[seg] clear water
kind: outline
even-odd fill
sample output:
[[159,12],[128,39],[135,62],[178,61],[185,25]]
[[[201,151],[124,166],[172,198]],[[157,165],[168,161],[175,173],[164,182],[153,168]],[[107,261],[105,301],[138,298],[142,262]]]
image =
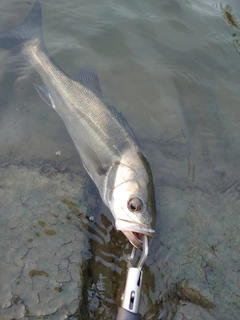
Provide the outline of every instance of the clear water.
[[[143,291],[140,308],[143,319],[238,319],[240,305],[239,294],[240,278],[239,267],[240,186],[239,181],[240,137],[240,80],[240,3],[235,0],[227,2],[179,0],[171,1],[75,1],[42,1],[44,39],[49,53],[66,72],[73,75],[84,65],[92,65],[97,71],[105,98],[123,113],[138,139],[151,165],[154,178],[157,206],[156,237],[151,241],[150,254],[144,270]],[[73,173],[86,176],[76,150],[60,118],[39,97],[32,84],[41,82],[36,72],[18,58],[1,49],[0,56],[0,135],[0,159],[2,164],[18,164],[37,158],[64,163]],[[131,249],[125,238],[114,230],[111,215],[107,209],[96,207],[94,227],[85,236],[90,238],[92,256],[82,264],[84,279],[84,294],[76,317],[83,319],[113,319],[123,291],[126,267],[124,260]],[[5,0],[0,3],[1,25],[12,25],[22,22],[32,6],[32,2]],[[56,153],[60,149],[61,157],[57,158]]]

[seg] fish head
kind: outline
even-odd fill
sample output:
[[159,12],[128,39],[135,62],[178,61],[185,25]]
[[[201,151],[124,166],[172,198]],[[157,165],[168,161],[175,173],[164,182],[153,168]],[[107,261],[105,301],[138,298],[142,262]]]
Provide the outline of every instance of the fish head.
[[114,181],[110,190],[109,188],[108,199],[108,205],[115,219],[116,229],[122,231],[132,244],[138,249],[142,250],[143,244],[143,234],[153,238],[155,232],[154,228],[155,216],[155,200],[153,182],[150,166],[145,158],[141,153],[140,156],[140,164],[139,162],[134,165],[130,166],[120,162],[116,167],[113,176],[111,177]]

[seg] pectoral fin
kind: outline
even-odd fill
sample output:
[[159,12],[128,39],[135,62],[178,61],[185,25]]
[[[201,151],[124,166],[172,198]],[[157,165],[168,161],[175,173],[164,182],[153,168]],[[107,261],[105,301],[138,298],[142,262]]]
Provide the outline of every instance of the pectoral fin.
[[93,149],[90,149],[89,148],[87,156],[86,154],[80,154],[84,166],[86,170],[89,174],[91,177],[91,171],[90,167],[95,169],[94,170],[99,176],[103,175],[107,172],[108,168],[103,167],[103,166]]
[[102,162],[99,158],[95,151],[89,146],[86,140],[81,142],[81,149],[78,150],[84,166],[86,170],[89,174],[91,177],[91,172],[95,171],[99,176],[102,175],[104,175],[108,170],[108,166]]

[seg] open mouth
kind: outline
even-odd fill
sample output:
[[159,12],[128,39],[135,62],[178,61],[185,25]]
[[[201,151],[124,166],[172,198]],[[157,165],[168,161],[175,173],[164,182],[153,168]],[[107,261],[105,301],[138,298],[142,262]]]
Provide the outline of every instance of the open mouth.
[[132,232],[133,236],[138,240],[143,242],[143,236],[145,235],[136,232]]
[[131,243],[134,246],[138,249],[141,250],[143,249],[143,236],[144,236],[143,234],[131,231],[129,231],[121,230]]
[[116,229],[122,231],[124,234],[132,244],[134,246],[138,249],[141,250],[143,249],[143,239],[144,235],[146,235],[150,237],[154,237],[155,231],[147,226],[143,225],[139,225],[136,223],[118,219],[116,221]]

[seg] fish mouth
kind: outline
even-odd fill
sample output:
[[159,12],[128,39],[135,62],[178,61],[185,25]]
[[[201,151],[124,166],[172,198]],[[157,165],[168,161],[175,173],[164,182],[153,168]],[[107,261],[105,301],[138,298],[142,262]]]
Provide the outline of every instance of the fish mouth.
[[117,219],[116,222],[116,229],[122,231],[131,243],[135,247],[140,250],[143,250],[143,236],[146,235],[150,237],[154,237],[155,231],[147,226],[148,225],[138,224],[135,222],[130,222],[125,220]]

